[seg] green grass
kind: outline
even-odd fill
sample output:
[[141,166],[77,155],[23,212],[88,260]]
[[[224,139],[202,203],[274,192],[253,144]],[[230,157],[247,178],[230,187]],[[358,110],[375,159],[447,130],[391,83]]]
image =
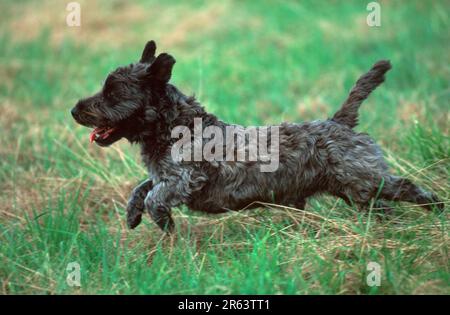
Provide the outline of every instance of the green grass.
[[[449,2],[399,1],[382,1],[382,27],[366,27],[366,1],[325,2],[319,1],[286,2],[276,5],[268,1],[199,1],[139,2],[129,5],[116,1],[82,2],[82,29],[71,29],[64,25],[65,4],[56,7],[53,2],[3,1],[0,6],[0,294],[69,294],[141,293],[162,294],[411,294],[450,293],[448,210],[439,216],[408,204],[397,204],[391,220],[380,220],[375,212],[361,213],[339,201],[325,196],[310,200],[306,212],[268,205],[257,210],[216,216],[193,213],[184,208],[174,209],[177,231],[173,237],[164,236],[148,218],[134,231],[126,229],[124,207],[132,187],[146,177],[138,150],[123,141],[107,149],[88,144],[88,130],[72,122],[69,111],[77,99],[97,90],[109,71],[120,65],[136,61],[146,41],[154,38],[162,51],[169,51],[177,58],[172,81],[186,93],[195,93],[208,110],[229,122],[252,125],[328,118],[337,109],[357,77],[379,59],[390,59],[394,66],[385,83],[362,105],[359,131],[370,133],[382,146],[393,172],[411,179],[428,189],[435,191],[448,206],[450,200],[449,81]],[[381,287],[370,287],[366,285],[367,264],[372,261],[381,264]],[[81,288],[69,287],[66,282],[68,262],[78,262],[81,267]]]

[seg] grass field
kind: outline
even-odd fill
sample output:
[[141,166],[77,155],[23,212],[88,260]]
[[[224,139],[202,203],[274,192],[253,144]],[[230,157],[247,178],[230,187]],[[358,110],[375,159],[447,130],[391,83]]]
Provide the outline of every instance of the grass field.
[[[285,1],[275,6],[272,1],[146,1],[129,3],[125,1],[81,1],[81,28],[65,25],[66,1],[0,1],[0,294],[230,294],[450,294],[449,234],[450,170],[449,112],[450,108],[449,1],[381,1],[382,27],[367,27],[367,1]],[[411,204],[397,204],[392,219],[378,221],[373,212],[361,213],[339,201],[325,196],[311,200],[305,211],[270,206],[252,211],[215,216],[192,213],[184,208],[173,210],[178,229],[173,237],[166,237],[148,218],[134,231],[126,229],[124,208],[132,187],[147,176],[136,148],[122,141],[105,150],[88,142],[89,130],[75,124],[68,112],[77,100],[99,89],[107,73],[119,65],[137,61],[145,42],[155,38],[160,51],[170,51],[177,59],[172,80],[185,93],[194,93],[206,108],[228,122],[253,125],[327,118],[337,110],[356,78],[379,59],[390,59],[393,65],[386,82],[362,105],[359,131],[370,133],[383,148],[389,165],[395,173],[404,176],[437,193],[447,205],[443,214],[429,213]],[[366,282],[368,262],[375,262],[381,265],[381,287],[369,287]],[[68,287],[66,266],[75,261],[81,266],[81,287]]]

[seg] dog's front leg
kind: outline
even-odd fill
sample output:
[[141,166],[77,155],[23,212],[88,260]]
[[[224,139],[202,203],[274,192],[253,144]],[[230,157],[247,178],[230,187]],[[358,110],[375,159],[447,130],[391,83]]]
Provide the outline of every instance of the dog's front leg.
[[151,217],[160,228],[164,231],[169,233],[173,231],[175,225],[173,220],[171,216],[171,208],[180,205],[182,202],[181,197],[177,192],[176,187],[178,183],[161,182],[155,185],[151,191],[149,191],[144,201],[146,209]]
[[144,211],[145,206],[144,201],[148,193],[153,187],[152,181],[149,179],[140,184],[134,188],[130,198],[128,202],[126,211],[127,213],[127,224],[130,229],[133,229],[139,225],[141,221],[142,215]]

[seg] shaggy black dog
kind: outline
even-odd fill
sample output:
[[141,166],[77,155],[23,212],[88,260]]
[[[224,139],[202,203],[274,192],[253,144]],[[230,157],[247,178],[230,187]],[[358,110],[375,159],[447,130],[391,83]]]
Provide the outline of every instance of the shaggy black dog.
[[[146,210],[162,230],[171,231],[174,226],[170,209],[184,204],[193,210],[216,213],[258,206],[256,202],[270,202],[304,209],[307,198],[322,193],[326,193],[342,198],[347,204],[367,208],[374,199],[376,207],[390,209],[384,201],[404,201],[419,204],[430,211],[434,206],[441,210],[444,206],[433,193],[428,192],[414,184],[410,180],[390,174],[380,149],[368,135],[353,131],[358,121],[358,109],[363,100],[384,80],[384,75],[391,67],[389,61],[379,61],[365,74],[356,83],[342,107],[330,120],[302,123],[282,123],[278,127],[277,169],[272,172],[261,172],[262,161],[239,161],[209,160],[181,161],[173,158],[172,148],[179,139],[172,137],[172,131],[178,126],[186,126],[192,133],[192,141],[194,141],[194,119],[201,119],[203,127],[214,126],[224,131],[229,125],[208,112],[193,98],[185,95],[169,82],[175,60],[170,54],[162,53],[155,57],[156,46],[153,40],[146,45],[139,62],[125,67],[120,67],[108,75],[101,91],[90,97],[80,100],[72,110],[72,114],[76,121],[85,126],[95,128],[91,133],[91,140],[102,146],[108,146],[122,138],[140,144],[143,160],[148,170],[149,178],[134,189],[127,207],[127,221],[130,229],[140,224],[142,213]],[[206,144],[201,140],[201,147]]]

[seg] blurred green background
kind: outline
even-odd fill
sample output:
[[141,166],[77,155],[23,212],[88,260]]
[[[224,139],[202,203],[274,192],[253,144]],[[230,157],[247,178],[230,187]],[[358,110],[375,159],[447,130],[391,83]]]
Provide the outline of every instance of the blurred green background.
[[[174,210],[178,231],[174,237],[168,239],[148,220],[133,232],[125,228],[124,207],[132,187],[146,176],[137,149],[122,141],[105,150],[88,143],[88,129],[75,124],[68,112],[77,100],[98,90],[107,74],[118,66],[137,61],[146,42],[153,38],[157,43],[159,52],[170,52],[177,60],[171,82],[188,94],[194,94],[205,107],[225,121],[247,125],[274,124],[284,121],[298,122],[329,117],[337,110],[357,78],[379,59],[390,59],[393,65],[385,83],[362,105],[359,131],[370,133],[381,145],[394,172],[407,177],[436,192],[445,203],[449,202],[449,88],[450,70],[449,1],[381,1],[381,27],[369,27],[366,22],[368,1],[121,1],[81,1],[81,27],[66,26],[66,1],[3,1],[0,5],[0,293],[175,293],[338,294],[449,293],[448,212],[439,216],[406,204],[398,205],[394,218],[381,223],[375,220],[371,212],[363,214],[332,198],[320,197],[311,201],[306,212],[293,209],[267,209],[216,216],[193,214],[183,208]],[[382,287],[368,287],[365,279],[369,260],[382,265]],[[67,286],[66,265],[73,261],[81,263],[81,288]]]

